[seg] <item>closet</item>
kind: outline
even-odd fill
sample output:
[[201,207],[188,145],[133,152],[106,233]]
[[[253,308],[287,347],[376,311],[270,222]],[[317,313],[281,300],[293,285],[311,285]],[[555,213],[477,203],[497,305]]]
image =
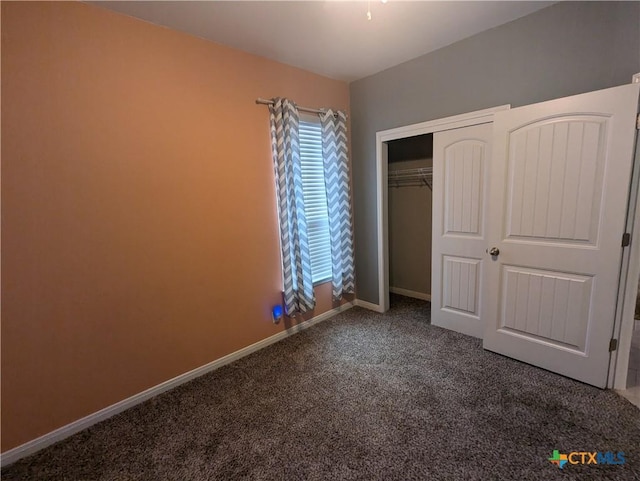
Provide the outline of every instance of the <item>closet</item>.
[[[640,268],[640,201],[636,201],[640,176],[637,157],[634,163],[640,92],[640,82],[514,108],[503,106],[376,132],[376,164],[378,227],[378,307],[382,313],[389,308],[389,292],[430,294],[432,325],[483,339],[483,348],[600,388],[626,386],[634,320],[632,311]],[[426,169],[433,166],[431,193]]]
[[425,134],[388,142],[388,211],[389,255],[389,292],[430,301],[431,289],[432,195],[433,143],[433,134]]

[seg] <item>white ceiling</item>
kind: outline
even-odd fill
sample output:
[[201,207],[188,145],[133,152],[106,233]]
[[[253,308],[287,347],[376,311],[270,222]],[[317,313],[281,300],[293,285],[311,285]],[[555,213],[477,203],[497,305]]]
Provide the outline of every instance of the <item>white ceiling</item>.
[[[138,18],[336,79],[350,81],[368,76],[533,12],[556,2],[534,1],[404,1],[390,0],[384,5],[380,0],[362,1],[334,1],[99,1],[91,3]],[[369,3],[373,20],[366,19]]]

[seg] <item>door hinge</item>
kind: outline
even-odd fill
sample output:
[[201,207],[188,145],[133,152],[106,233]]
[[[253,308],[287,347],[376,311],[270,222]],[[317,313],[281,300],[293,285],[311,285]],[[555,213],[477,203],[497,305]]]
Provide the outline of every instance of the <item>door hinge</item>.
[[636,129],[639,130],[640,130],[640,112],[637,116],[636,123]]
[[630,245],[631,237],[630,233],[624,233],[622,237],[622,247],[626,247]]
[[617,340],[612,338],[609,343],[609,352],[611,352],[617,350],[618,341]]

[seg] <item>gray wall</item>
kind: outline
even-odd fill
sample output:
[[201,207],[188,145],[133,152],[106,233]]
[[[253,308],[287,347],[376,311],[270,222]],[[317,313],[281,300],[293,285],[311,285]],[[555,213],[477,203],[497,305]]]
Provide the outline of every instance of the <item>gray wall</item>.
[[377,131],[509,103],[514,107],[628,83],[634,73],[640,72],[640,2],[562,2],[502,26],[490,30],[351,84],[350,100],[356,259],[357,298],[378,304],[378,288],[375,150],[375,135]]

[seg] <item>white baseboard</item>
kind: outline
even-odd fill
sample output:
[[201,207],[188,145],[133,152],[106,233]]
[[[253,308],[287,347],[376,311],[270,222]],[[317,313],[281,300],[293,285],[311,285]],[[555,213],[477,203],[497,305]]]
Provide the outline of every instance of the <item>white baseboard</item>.
[[384,311],[380,305],[371,303],[360,299],[357,299],[354,301],[356,306],[362,307],[366,309],[381,313],[385,312]]
[[0,466],[4,467],[15,462],[20,459],[47,447],[89,427],[124,411],[153,397],[246,356],[327,319],[354,306],[354,302],[349,302],[290,328],[195,369],[173,378],[80,419],[7,451],[0,456]]
[[431,301],[431,297],[430,294],[404,289],[402,288],[390,287],[389,290],[392,293],[422,300]]

